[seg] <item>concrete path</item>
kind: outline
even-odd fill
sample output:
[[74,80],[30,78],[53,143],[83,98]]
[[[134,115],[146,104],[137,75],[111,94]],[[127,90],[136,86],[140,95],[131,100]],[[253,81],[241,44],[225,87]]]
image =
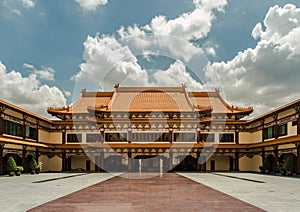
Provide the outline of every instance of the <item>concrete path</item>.
[[121,177],[116,177],[81,190],[42,205],[30,210],[32,212],[63,211],[65,212],[72,211],[262,211],[261,209],[201,184],[179,175],[175,173],[168,173],[151,178],[140,176],[144,179],[136,179],[140,174],[126,174]]
[[226,172],[222,173],[178,173],[186,177],[203,184],[234,197],[259,207],[268,211],[276,211],[280,212],[285,211],[300,211],[300,177],[287,177],[258,174],[246,173],[233,173]]
[[20,176],[9,177],[0,175],[0,211],[7,212],[23,212],[28,210],[34,207],[82,189],[97,183],[101,182],[110,178],[114,176],[114,175],[106,173],[93,173],[89,174],[81,173],[42,173],[36,175],[24,174]]

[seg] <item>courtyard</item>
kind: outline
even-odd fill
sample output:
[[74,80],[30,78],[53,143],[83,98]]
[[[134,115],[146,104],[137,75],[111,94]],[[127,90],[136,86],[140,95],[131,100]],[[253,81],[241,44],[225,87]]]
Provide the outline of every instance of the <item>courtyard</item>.
[[166,173],[162,175],[152,175],[149,173],[117,173],[113,174],[109,173],[42,173],[38,175],[34,175],[24,174],[19,177],[13,177],[1,176],[0,193],[2,197],[0,201],[1,211],[112,211],[116,210],[129,211],[145,210],[174,211],[182,211],[186,210],[195,211],[264,211],[298,211],[300,207],[300,186],[298,177],[287,177],[247,173],[221,172],[203,173],[189,172],[179,173]]

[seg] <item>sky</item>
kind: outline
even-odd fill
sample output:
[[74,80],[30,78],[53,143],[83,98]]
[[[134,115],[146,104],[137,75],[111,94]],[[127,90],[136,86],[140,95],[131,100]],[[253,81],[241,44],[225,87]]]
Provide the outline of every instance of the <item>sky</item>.
[[49,116],[46,111],[48,107],[60,107],[71,104],[80,94],[81,89],[85,87],[88,91],[103,90],[113,90],[114,84],[118,83],[122,86],[180,86],[184,83],[189,91],[210,91],[216,88],[221,89],[221,94],[228,103],[237,106],[246,107],[250,106],[254,107],[253,117],[300,98],[300,70],[300,2],[296,0],[290,1],[255,0],[251,1],[235,0],[76,0],[61,1],[28,0],[0,0],[0,99],[44,116]]

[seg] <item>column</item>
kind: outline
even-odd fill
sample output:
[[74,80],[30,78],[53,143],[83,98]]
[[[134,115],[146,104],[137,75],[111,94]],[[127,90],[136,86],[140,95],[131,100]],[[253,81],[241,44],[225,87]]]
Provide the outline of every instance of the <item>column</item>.
[[279,171],[278,168],[278,146],[275,146],[274,153],[274,165],[273,169],[274,167],[274,172],[278,172]]
[[300,114],[298,115],[299,117],[297,120],[297,133],[299,136],[300,132]]
[[261,121],[262,127],[262,143],[264,140],[264,120]]
[[128,153],[128,170],[129,172],[132,171],[133,162],[132,159],[132,154],[130,150]]
[[64,150],[62,153],[62,171],[66,171],[66,153]]
[[66,131],[64,130],[62,130],[62,144],[65,144],[66,142]]
[[235,153],[235,171],[239,171],[239,153],[237,150]]
[[4,163],[3,156],[4,144],[0,143],[0,174],[4,174]]
[[173,129],[171,127],[169,130],[169,142],[172,143],[173,141],[173,135],[172,137],[173,133]]
[[198,127],[197,132],[197,143],[198,143],[202,142],[200,140],[200,129]]
[[25,173],[27,171],[26,162],[26,155],[27,151],[26,150],[26,146],[23,146],[22,153],[22,166],[24,167]]
[[[199,163],[200,157],[200,150],[198,149],[196,154],[197,154],[196,158],[197,160],[196,164],[197,162],[197,168],[196,166],[197,171],[201,171],[201,164]],[[199,134],[200,134],[200,133],[199,132]]]
[[171,149],[169,152],[169,170],[171,171],[173,168],[173,153]]
[[262,149],[262,164],[264,163],[265,155],[265,151],[263,147]]
[[297,162],[296,166],[297,164],[296,169],[296,173],[299,174],[300,174],[300,144],[298,144],[297,147],[297,159],[296,164]]
[[238,144],[239,144],[239,132],[237,131],[235,131],[235,143]]
[[36,123],[36,142],[39,142],[39,120],[37,120]]
[[3,116],[0,112],[0,135],[3,135]]
[[131,143],[132,137],[132,130],[133,129],[129,128],[128,129],[127,139],[128,143]]
[[38,164],[39,158],[39,152],[37,146],[36,148],[35,155],[35,159],[37,162]]
[[104,133],[104,129],[102,128],[100,129],[101,139],[102,144],[105,140],[105,138],[104,135],[105,137]]

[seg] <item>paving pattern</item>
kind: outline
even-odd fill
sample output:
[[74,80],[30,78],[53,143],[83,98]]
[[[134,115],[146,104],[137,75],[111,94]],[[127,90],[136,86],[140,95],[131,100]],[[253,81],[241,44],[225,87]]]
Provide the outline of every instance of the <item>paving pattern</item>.
[[167,173],[160,176],[149,178],[143,174],[142,179],[135,179],[140,176],[131,172],[120,177],[115,177],[73,193],[44,204],[30,210],[32,212],[36,212],[41,211],[45,212],[62,211],[66,212],[71,211],[264,211],[254,206],[213,189],[184,177],[174,173]]

